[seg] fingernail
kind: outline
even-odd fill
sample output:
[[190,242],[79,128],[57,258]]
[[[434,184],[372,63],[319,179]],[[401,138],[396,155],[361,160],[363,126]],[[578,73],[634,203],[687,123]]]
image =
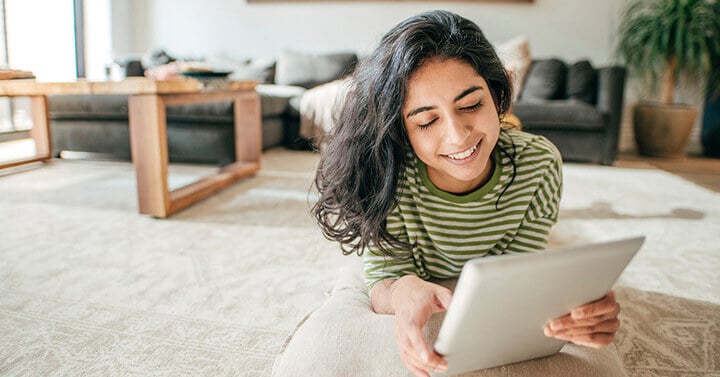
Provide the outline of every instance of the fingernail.
[[424,362],[428,362],[428,355],[425,351],[421,351],[421,352],[420,356],[422,361]]
[[438,365],[435,369],[436,372],[445,372],[447,369],[447,365]]
[[550,324],[550,328],[553,330],[557,330],[562,327],[561,326],[558,322],[551,322]]
[[571,312],[571,316],[573,319],[577,319],[582,317],[583,316],[583,312],[580,310],[576,310]]
[[551,332],[550,328],[546,327],[545,327],[543,332],[545,336],[549,337],[551,336]]

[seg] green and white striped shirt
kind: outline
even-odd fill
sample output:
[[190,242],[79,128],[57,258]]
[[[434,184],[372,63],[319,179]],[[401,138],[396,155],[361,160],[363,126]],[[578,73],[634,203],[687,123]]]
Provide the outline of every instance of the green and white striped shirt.
[[486,184],[468,194],[456,195],[437,189],[428,178],[426,167],[413,153],[398,183],[397,194],[398,204],[387,217],[387,230],[397,238],[415,246],[410,250],[392,250],[408,258],[398,260],[385,256],[372,244],[363,256],[367,286],[371,289],[379,281],[411,274],[425,279],[434,278],[457,278],[463,266],[468,260],[486,255],[543,250],[547,243],[549,231],[557,219],[562,186],[561,157],[555,146],[544,137],[515,130],[504,130],[497,141],[514,159],[517,171],[514,181],[500,197],[513,175],[513,167],[510,158],[495,148],[493,155],[495,166],[492,176]]

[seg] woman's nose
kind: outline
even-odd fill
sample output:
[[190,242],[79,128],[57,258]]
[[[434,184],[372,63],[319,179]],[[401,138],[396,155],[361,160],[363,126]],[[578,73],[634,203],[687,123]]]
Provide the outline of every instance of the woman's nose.
[[449,116],[446,129],[447,141],[454,144],[463,144],[471,133],[470,126],[463,123],[459,117]]

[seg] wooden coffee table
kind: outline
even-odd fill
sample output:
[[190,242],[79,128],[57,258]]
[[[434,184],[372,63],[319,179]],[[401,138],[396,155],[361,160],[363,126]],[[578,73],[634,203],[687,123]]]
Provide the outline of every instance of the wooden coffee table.
[[[252,175],[260,169],[261,143],[261,121],[260,98],[255,89],[255,81],[229,83],[228,89],[203,91],[199,82],[191,79],[185,80],[157,81],[141,78],[130,78],[122,81],[112,82],[95,82],[83,81],[56,83],[38,82],[31,80],[0,80],[0,96],[17,97],[29,97],[31,102],[33,125],[31,135],[36,144],[36,156],[24,159],[0,163],[0,169],[51,159],[51,142],[48,115],[47,96],[57,94],[129,94],[128,105],[132,160],[136,170],[139,212],[160,218],[164,218],[214,193],[239,179]],[[236,152],[236,162],[226,165],[217,173],[170,192],[168,185],[168,160],[166,107],[181,105],[222,101],[234,101],[234,125]]]

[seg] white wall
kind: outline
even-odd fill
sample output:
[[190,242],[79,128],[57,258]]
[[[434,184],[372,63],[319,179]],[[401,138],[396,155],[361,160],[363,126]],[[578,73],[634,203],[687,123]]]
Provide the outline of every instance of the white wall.
[[163,48],[174,55],[207,56],[222,54],[237,58],[278,56],[283,49],[295,49],[306,51],[352,50],[362,52],[372,49],[382,34],[399,21],[422,11],[441,8],[456,12],[478,23],[491,41],[500,42],[524,33],[530,38],[532,53],[537,56],[557,56],[570,60],[588,57],[595,63],[604,64],[612,60],[612,41],[619,13],[626,0],[536,0],[532,3],[510,4],[475,2],[396,2],[389,1],[297,2],[248,3],[242,0],[143,0],[113,0],[117,3],[129,4],[129,22],[114,28],[116,40],[121,33],[125,41],[116,46],[119,53],[141,53],[153,48]]
[[84,38],[86,78],[90,80],[102,80],[106,78],[106,72],[105,67],[111,63],[113,54],[112,31],[112,23],[111,19],[112,13],[111,4],[110,0],[93,0],[83,2],[84,24]]

